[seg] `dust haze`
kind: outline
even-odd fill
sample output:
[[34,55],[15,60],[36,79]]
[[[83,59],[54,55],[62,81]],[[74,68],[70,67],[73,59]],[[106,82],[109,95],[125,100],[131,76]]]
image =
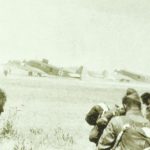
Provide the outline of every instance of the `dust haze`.
[[150,30],[149,27],[150,21],[149,17],[150,9],[149,11],[150,4],[147,0],[143,2],[139,0],[128,1],[122,1],[116,0],[112,2],[111,0],[95,0],[94,2],[90,0],[58,0],[54,1],[50,0],[33,0],[32,2],[28,0],[21,0],[23,1],[16,0],[13,2],[9,0],[0,2],[0,7],[1,20],[0,24],[1,28],[0,41],[1,62],[5,62],[11,59],[30,59],[34,58],[38,59],[45,58],[49,59],[52,64],[60,66],[66,66],[83,65],[91,69],[98,70],[108,69],[110,70],[120,68],[134,70],[132,71],[150,72],[148,64],[149,58],[149,34]]

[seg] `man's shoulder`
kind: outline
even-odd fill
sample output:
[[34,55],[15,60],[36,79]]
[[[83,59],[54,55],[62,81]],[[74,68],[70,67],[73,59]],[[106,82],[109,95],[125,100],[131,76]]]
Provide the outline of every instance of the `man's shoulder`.
[[134,122],[139,124],[143,123],[141,124],[150,124],[148,120],[142,116],[129,116],[125,115],[123,116],[117,116],[112,118],[111,121],[110,121],[113,126],[120,126],[120,127],[124,126],[124,124],[130,123],[129,124]]
[[128,117],[125,116],[116,116],[112,118],[111,121],[113,123],[119,123],[125,119],[126,118]]
[[[110,121],[110,124],[116,129],[119,130],[123,127],[124,123],[128,123],[124,120],[126,120],[125,117],[127,116],[117,116],[113,117]],[[117,128],[118,128],[119,129],[117,129]]]
[[[117,117],[113,117],[110,121],[107,127],[110,128],[112,129],[110,130],[114,130],[113,131],[117,136],[119,134],[123,127],[125,122],[124,121],[124,116],[115,116]],[[127,123],[127,122],[126,121],[126,123]]]

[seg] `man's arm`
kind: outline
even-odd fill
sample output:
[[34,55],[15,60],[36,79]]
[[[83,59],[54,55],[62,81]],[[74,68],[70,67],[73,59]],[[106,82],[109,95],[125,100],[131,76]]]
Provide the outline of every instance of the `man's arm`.
[[99,140],[98,145],[98,149],[96,150],[107,150],[113,147],[114,144],[116,139],[116,134],[115,127],[116,129],[115,125],[116,127],[115,123],[116,125],[114,117],[108,124]]

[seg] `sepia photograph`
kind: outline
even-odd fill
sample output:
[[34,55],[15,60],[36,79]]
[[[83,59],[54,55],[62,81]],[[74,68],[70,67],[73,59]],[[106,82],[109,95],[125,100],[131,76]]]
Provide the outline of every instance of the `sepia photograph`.
[[0,0],[0,150],[150,150],[150,50],[150,0]]

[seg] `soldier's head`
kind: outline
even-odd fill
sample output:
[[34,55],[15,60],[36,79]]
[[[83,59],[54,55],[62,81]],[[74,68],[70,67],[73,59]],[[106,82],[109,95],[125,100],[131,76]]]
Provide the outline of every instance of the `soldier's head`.
[[137,91],[136,90],[132,88],[128,88],[126,92],[126,95],[131,95],[129,94],[137,93]]
[[6,96],[5,92],[1,89],[0,90],[0,115],[3,111],[4,113],[4,107],[6,100]]
[[136,108],[140,110],[141,110],[141,103],[140,98],[138,94],[139,93],[132,93],[132,94],[124,96],[122,100],[122,103],[126,111],[130,110],[134,108]]
[[148,105],[150,105],[150,93],[146,92],[147,93],[143,93],[141,96],[141,97],[143,104]]

